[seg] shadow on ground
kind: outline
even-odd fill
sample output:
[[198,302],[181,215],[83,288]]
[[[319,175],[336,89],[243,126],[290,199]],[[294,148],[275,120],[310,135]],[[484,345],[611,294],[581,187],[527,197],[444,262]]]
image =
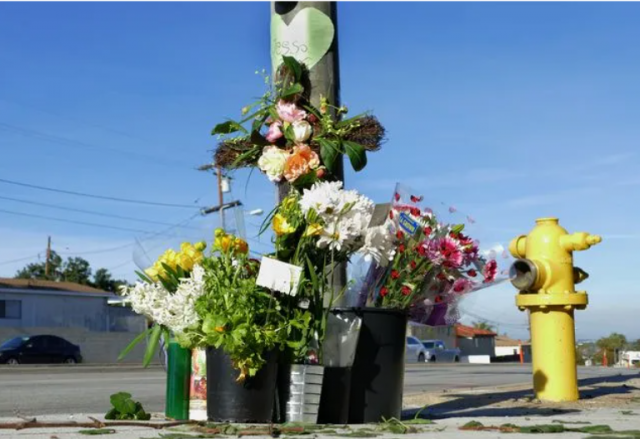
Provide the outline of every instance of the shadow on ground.
[[[412,418],[418,414],[422,418],[436,419],[441,418],[463,417],[550,416],[554,415],[576,413],[581,411],[580,407],[546,407],[535,401],[532,389],[519,390],[480,394],[474,393],[456,393],[448,396],[453,399],[428,406],[422,409],[410,409],[403,411],[403,419]],[[579,381],[581,399],[585,400],[597,398],[608,395],[627,394],[640,389],[624,383],[638,377],[637,375],[616,375],[614,376],[586,378]],[[446,392],[442,397],[447,397]]]

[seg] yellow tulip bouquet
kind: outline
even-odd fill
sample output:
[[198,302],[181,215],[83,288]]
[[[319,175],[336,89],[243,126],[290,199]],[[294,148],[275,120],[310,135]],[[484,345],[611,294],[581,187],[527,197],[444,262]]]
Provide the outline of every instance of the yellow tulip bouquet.
[[172,334],[180,341],[186,339],[185,335],[190,329],[198,324],[199,318],[195,310],[195,302],[203,293],[203,279],[204,271],[201,266],[206,246],[204,242],[193,243],[185,242],[181,246],[178,252],[172,249],[165,251],[152,266],[141,272],[136,272],[141,280],[132,286],[125,286],[121,288],[121,294],[136,313],[143,315],[154,324],[133,340],[123,351],[119,356],[119,360],[132,350],[136,344],[149,337],[143,363],[145,367],[149,364],[158,346],[161,336],[164,332],[165,340],[169,340]]

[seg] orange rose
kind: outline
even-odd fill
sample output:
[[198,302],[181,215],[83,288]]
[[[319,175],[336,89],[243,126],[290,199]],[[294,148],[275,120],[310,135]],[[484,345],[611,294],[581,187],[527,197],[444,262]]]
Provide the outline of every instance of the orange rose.
[[295,147],[285,163],[284,170],[284,176],[288,182],[292,182],[301,176],[319,167],[320,163],[318,155],[307,145],[303,144],[295,146]]

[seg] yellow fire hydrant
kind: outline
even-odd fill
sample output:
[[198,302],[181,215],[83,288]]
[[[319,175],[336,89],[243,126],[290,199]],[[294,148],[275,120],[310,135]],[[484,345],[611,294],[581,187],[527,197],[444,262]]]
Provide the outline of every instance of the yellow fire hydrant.
[[579,399],[575,350],[574,309],[586,309],[588,301],[586,291],[575,291],[575,285],[587,278],[588,274],[581,269],[573,266],[573,251],[585,250],[602,241],[601,237],[582,232],[570,234],[558,224],[558,218],[542,218],[537,220],[534,229],[527,235],[522,235],[514,239],[510,244],[509,250],[516,259],[510,270],[511,283],[520,291],[516,298],[516,305],[523,311],[529,309],[532,350],[534,391],[537,398],[546,401],[574,401]]

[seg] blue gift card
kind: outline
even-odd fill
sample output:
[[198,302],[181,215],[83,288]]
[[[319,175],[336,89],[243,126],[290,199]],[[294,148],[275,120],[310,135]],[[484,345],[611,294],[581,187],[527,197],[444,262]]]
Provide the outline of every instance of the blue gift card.
[[413,235],[417,231],[418,227],[418,223],[409,216],[405,212],[401,212],[399,216],[399,226],[403,229],[409,234]]

